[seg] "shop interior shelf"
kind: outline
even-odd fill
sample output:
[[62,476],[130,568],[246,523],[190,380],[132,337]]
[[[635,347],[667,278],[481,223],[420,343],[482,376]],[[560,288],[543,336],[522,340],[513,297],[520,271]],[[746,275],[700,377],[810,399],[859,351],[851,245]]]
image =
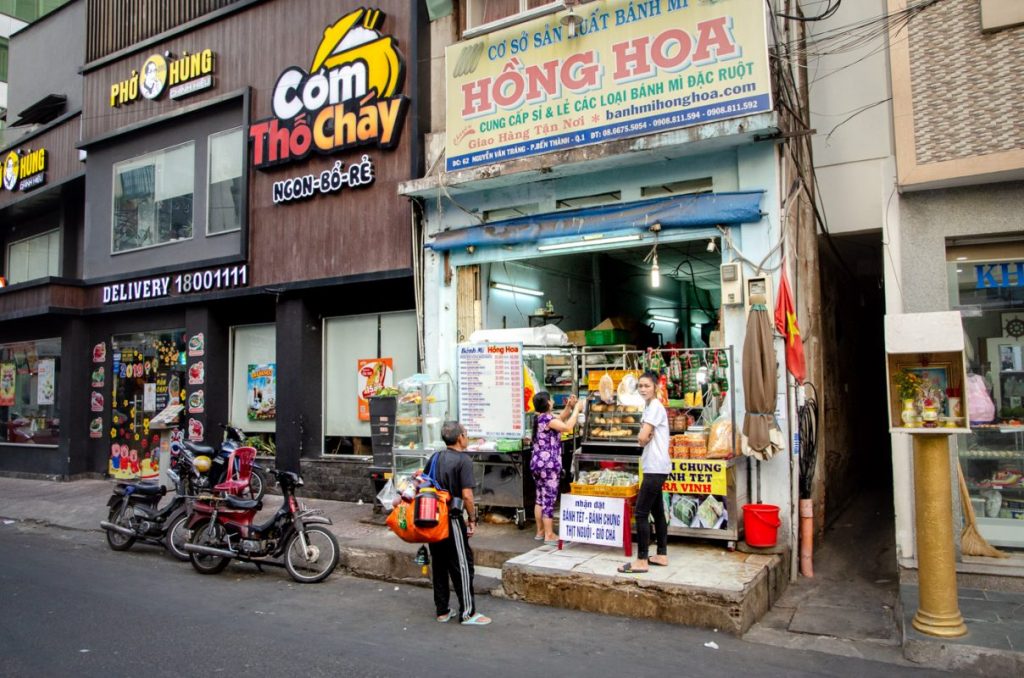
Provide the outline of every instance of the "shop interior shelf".
[[[1002,486],[983,486],[976,483],[968,483],[969,491],[974,492],[976,491],[995,490],[1002,492],[1010,492],[1016,494],[1024,493],[1024,485]],[[1024,526],[1024,522],[1021,522],[1022,526]]]
[[638,445],[638,441],[634,438],[623,438],[621,439],[609,439],[605,440],[597,439],[587,439],[582,443],[586,445],[592,445],[604,447],[629,447]]
[[1017,459],[1024,458],[1024,451],[1006,449],[1008,450],[964,450],[958,452],[958,456],[965,459]]

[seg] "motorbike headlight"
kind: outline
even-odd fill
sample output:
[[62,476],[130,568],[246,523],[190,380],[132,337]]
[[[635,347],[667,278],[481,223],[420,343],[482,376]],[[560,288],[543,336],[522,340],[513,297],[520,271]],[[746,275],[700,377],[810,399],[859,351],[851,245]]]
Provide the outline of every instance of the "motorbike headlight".
[[209,471],[211,466],[211,461],[209,457],[204,455],[200,455],[195,458],[194,462],[194,466],[196,470],[202,473],[205,473]]

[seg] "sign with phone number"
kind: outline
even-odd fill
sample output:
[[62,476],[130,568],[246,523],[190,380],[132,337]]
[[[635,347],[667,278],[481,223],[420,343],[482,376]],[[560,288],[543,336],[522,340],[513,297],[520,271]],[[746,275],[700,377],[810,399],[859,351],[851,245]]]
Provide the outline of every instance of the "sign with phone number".
[[102,299],[104,305],[149,300],[171,296],[181,296],[191,294],[238,287],[248,286],[248,264],[237,265],[172,275],[159,276],[126,282],[115,283],[103,286]]

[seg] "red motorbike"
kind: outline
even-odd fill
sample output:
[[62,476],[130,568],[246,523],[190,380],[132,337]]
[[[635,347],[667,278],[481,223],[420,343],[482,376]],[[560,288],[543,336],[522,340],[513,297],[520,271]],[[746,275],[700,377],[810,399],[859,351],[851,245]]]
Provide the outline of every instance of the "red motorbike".
[[189,543],[184,545],[194,569],[203,574],[218,574],[234,559],[257,564],[283,565],[294,580],[301,583],[314,583],[326,579],[337,565],[340,554],[338,543],[329,529],[323,526],[333,523],[318,509],[305,509],[295,497],[295,489],[303,485],[302,479],[295,473],[288,471],[274,471],[284,499],[281,508],[265,523],[252,522],[263,505],[260,501],[244,499],[230,494],[217,497],[200,497],[194,504],[188,527],[193,535]]

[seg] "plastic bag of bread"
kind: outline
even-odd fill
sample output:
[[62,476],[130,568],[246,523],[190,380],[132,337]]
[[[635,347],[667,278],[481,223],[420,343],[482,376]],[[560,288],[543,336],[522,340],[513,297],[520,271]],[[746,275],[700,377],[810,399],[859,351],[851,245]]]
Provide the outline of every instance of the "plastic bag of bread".
[[610,374],[606,372],[601,378],[598,385],[598,391],[600,399],[607,404],[612,404],[615,400],[615,391],[614,382]]
[[725,415],[721,415],[712,423],[709,433],[707,453],[707,458],[712,459],[729,459],[734,455],[733,440],[733,428],[731,419]]

